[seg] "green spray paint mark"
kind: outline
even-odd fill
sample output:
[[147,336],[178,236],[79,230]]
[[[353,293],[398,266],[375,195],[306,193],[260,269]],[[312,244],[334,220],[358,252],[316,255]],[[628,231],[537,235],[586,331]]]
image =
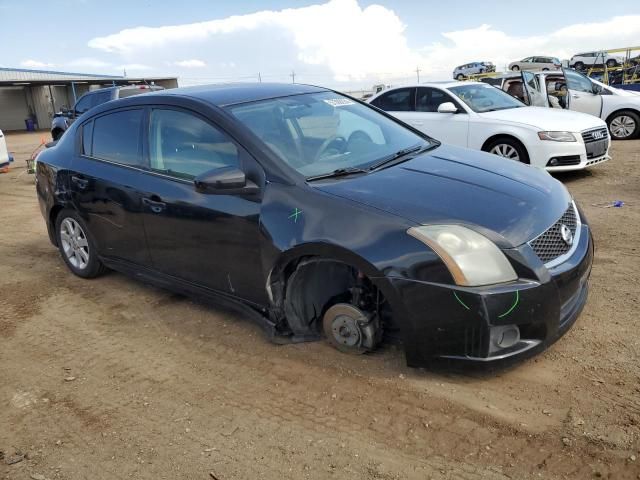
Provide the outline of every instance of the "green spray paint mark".
[[519,292],[520,291],[516,290],[515,295],[515,300],[513,304],[507,311],[502,314],[498,316],[498,318],[502,318],[510,314],[516,307],[519,302]]
[[470,308],[460,299],[455,291],[453,291],[453,294],[457,300],[466,310],[470,310]]
[[297,208],[296,207],[292,214],[287,218],[291,219],[294,218],[294,223],[297,223],[298,216],[300,216],[303,212]]

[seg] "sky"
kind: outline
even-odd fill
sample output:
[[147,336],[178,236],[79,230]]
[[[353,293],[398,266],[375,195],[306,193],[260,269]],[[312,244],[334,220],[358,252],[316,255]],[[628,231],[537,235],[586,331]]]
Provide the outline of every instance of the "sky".
[[500,70],[509,62],[533,55],[547,55],[567,59],[577,52],[640,45],[640,2],[636,0],[617,0],[614,8],[605,8],[601,0],[566,0],[552,4],[483,0],[429,1],[387,0],[248,0],[220,1],[212,0],[150,1],[59,0],[46,2],[38,0],[0,0],[0,66],[49,70],[137,76],[178,76],[180,85],[242,81],[300,82],[345,89],[367,89],[377,83],[398,84],[417,81],[449,79],[455,66],[473,61],[493,61]]

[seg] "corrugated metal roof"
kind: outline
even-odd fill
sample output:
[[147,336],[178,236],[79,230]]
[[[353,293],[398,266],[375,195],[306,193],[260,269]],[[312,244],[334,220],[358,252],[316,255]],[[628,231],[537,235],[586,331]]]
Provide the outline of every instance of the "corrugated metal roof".
[[38,70],[21,69],[11,68],[0,68],[0,81],[9,82],[47,81],[71,81],[76,80],[81,81],[107,79],[124,79],[125,77],[120,76],[89,74],[81,73]]

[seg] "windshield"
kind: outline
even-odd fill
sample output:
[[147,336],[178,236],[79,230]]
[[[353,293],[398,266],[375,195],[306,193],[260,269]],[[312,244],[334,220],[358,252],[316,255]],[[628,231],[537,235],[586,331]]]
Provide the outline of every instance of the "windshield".
[[454,94],[466,104],[474,111],[478,113],[522,107],[526,105],[510,95],[499,89],[490,85],[473,83],[449,88],[448,90]]
[[403,150],[422,145],[427,146],[432,145],[429,141],[368,107],[334,92],[324,92],[277,98],[228,107],[233,115],[266,144],[277,156],[306,177],[313,177],[330,173],[340,169],[366,169],[376,164],[382,159]]

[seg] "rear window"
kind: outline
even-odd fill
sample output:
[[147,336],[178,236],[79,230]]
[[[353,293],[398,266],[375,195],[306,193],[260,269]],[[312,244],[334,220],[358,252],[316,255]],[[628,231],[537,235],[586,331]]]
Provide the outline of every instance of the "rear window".
[[140,137],[143,115],[143,109],[134,109],[119,111],[98,117],[94,121],[92,148],[92,156],[98,158],[126,165],[141,166],[142,162]]
[[375,99],[371,103],[377,107],[385,111],[412,111],[414,108],[414,88],[403,88],[386,93]]
[[134,88],[126,88],[120,89],[119,94],[119,98],[126,98],[132,96],[152,92],[150,91],[162,90],[162,88],[156,86],[152,87],[146,86],[138,86]]

